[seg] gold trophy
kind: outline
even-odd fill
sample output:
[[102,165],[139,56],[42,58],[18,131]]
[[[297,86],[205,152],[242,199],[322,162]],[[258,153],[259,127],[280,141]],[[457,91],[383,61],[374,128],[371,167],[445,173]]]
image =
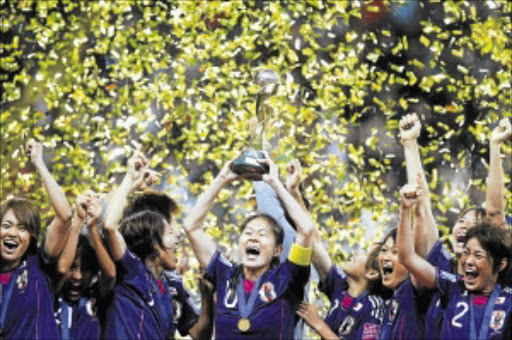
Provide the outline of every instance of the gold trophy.
[[264,151],[268,151],[268,143],[266,139],[266,135],[271,122],[272,108],[264,102],[277,93],[278,88],[280,81],[276,72],[269,69],[264,69],[257,74],[256,78],[256,82],[259,86],[259,90],[256,99],[256,112],[250,121],[250,133],[251,139],[248,145],[248,149],[243,151],[241,155],[232,162],[231,166],[231,170],[235,173],[242,175],[248,175],[247,178],[254,180],[261,179],[261,175],[269,172],[269,168],[267,164],[262,164],[257,161],[266,158]]

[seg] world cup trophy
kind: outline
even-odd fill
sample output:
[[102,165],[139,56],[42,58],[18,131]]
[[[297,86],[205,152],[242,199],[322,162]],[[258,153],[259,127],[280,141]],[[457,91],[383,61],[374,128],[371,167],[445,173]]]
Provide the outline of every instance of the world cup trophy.
[[249,126],[250,134],[251,138],[247,149],[243,151],[241,155],[232,162],[231,166],[231,170],[237,174],[244,175],[248,178],[254,180],[261,179],[261,175],[265,174],[269,172],[269,168],[268,164],[262,164],[258,161],[266,158],[264,151],[268,151],[268,142],[265,138],[271,123],[272,109],[265,101],[272,96],[276,94],[280,83],[278,75],[275,71],[268,69],[264,69],[257,74],[256,78],[256,82],[259,86],[259,90],[256,97],[256,109],[255,116],[251,118]]

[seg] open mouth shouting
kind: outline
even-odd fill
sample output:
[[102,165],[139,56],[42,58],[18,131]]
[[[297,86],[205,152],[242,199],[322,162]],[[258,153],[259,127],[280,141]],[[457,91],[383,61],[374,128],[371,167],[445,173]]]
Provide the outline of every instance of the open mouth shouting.
[[474,286],[476,283],[479,273],[476,269],[477,268],[466,268],[464,272],[464,280],[467,286]]
[[383,282],[387,282],[391,281],[393,272],[393,265],[391,261],[390,261],[382,263],[381,272],[382,280]]
[[11,239],[7,239],[3,241],[3,246],[5,254],[6,255],[11,255],[15,253],[19,246],[19,242],[16,241]]
[[245,250],[247,260],[255,260],[259,257],[260,253],[260,248],[259,244],[255,243],[250,243],[252,244],[248,244]]

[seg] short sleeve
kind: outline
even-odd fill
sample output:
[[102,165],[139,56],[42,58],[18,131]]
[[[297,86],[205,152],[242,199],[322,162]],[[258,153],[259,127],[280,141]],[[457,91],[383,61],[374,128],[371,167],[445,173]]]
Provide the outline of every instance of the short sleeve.
[[220,277],[222,273],[232,268],[233,264],[226,259],[220,252],[221,251],[217,250],[216,251],[207,267],[205,274],[207,279],[214,284],[215,288],[217,285],[217,281]]
[[436,270],[436,276],[437,286],[441,295],[445,295],[446,296],[450,294],[450,292],[453,288],[458,286],[457,280],[457,276],[448,272],[441,270],[438,267]]
[[427,256],[427,261],[434,266],[439,268],[444,271],[449,272],[451,264],[451,257],[440,240],[438,239],[430,251]]
[[319,288],[320,291],[325,294],[331,299],[336,295],[336,292],[341,291],[348,290],[347,277],[343,270],[337,266],[333,264],[324,280],[320,281]]

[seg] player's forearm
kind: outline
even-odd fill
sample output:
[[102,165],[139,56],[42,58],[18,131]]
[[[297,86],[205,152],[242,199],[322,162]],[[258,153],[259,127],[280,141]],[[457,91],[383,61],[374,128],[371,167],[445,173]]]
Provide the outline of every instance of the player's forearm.
[[325,322],[321,321],[320,321],[316,323],[313,327],[318,334],[323,338],[321,339],[335,340],[339,340],[339,338],[330,328]]
[[80,232],[83,224],[83,220],[76,216],[72,220],[71,227],[70,227],[66,242],[62,252],[59,257],[58,262],[57,269],[60,275],[66,275],[69,271],[74,260]]
[[213,321],[214,311],[213,294],[203,294],[201,297],[201,313],[197,321],[189,331],[190,336],[194,339],[211,339],[213,332]]
[[72,216],[72,210],[61,188],[51,174],[44,163],[41,161],[34,164],[35,167],[44,185],[49,197],[51,205],[55,212],[57,218],[62,221],[61,228],[65,230],[69,227]]
[[500,152],[500,143],[490,141],[490,158],[489,171],[487,181],[486,204],[487,215],[496,223],[500,225],[505,222],[504,215],[504,177]]
[[116,276],[116,269],[115,264],[109,254],[104,244],[98,229],[97,227],[93,228],[90,228],[90,233],[91,237],[92,245],[95,250],[98,261],[100,268],[100,295],[103,296],[107,295],[108,292],[112,290],[115,282]]

